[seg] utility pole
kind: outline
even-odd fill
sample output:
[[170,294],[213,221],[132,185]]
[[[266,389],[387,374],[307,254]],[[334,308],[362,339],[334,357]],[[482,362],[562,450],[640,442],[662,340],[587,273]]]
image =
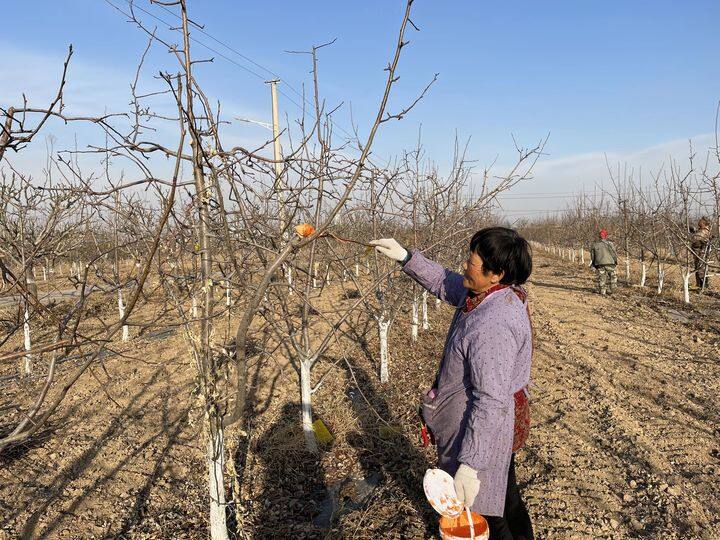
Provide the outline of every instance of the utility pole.
[[[278,79],[266,81],[270,86],[271,91],[272,113],[273,144],[274,160],[275,182],[274,187],[278,196],[278,200],[280,224],[283,240],[287,241],[288,238],[284,198],[283,193],[282,175],[283,169],[279,136],[280,132],[279,127],[279,120],[277,90]],[[287,263],[284,267],[289,287],[288,293],[292,295],[292,267]]]

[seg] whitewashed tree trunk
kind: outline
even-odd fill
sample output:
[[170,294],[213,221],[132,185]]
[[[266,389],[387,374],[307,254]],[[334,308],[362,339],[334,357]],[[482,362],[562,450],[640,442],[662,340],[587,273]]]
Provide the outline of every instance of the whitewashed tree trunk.
[[572,248],[571,253],[571,261],[574,263],[576,259],[576,255],[575,250],[576,249]]
[[231,304],[231,291],[230,280],[226,280],[225,284],[226,288],[226,299],[225,297],[226,302],[225,303],[228,308]]
[[314,266],[313,276],[312,278],[313,288],[317,288],[317,280],[319,272],[319,263],[315,261]]
[[192,297],[191,315],[193,319],[197,319],[197,301],[195,296]]
[[219,424],[215,434],[210,433],[208,437],[207,453],[206,458],[208,463],[209,481],[210,509],[210,534],[211,540],[229,540],[227,528],[226,515],[226,503],[224,483],[224,433],[220,421]]
[[692,273],[683,268],[682,272],[683,286],[684,302],[690,304],[689,283]]
[[658,283],[657,292],[658,294],[662,293],[663,286],[664,282],[665,272],[665,268],[660,264],[658,264]]
[[43,281],[47,281],[47,270],[45,266],[44,265],[42,269],[43,271]]
[[318,449],[313,427],[312,412],[312,399],[311,376],[311,362],[307,359],[301,359],[300,366],[301,405],[301,416],[304,436],[307,450],[311,452],[316,453]]
[[327,263],[326,270],[324,281],[327,284],[329,284],[331,280],[330,279],[330,265],[328,264]]
[[428,309],[428,293],[425,289],[422,294],[422,300],[421,304],[422,312],[422,330],[429,330]]
[[293,293],[293,283],[292,268],[290,265],[286,265],[286,273],[288,285],[288,295],[292,295]]
[[[118,289],[118,308],[120,320],[125,316],[125,308],[123,300],[122,291],[119,287]],[[122,341],[129,341],[129,329],[128,325],[123,325],[122,330]]]
[[27,353],[24,357],[23,371],[25,375],[30,375],[32,372],[32,355],[27,351],[30,351],[32,347],[29,320],[30,322],[29,312],[26,306],[24,312],[24,348]]
[[630,277],[630,259],[628,254],[625,259],[625,267],[626,279],[629,283]]
[[647,274],[647,270],[646,263],[643,261],[641,264],[641,274],[640,287],[645,287],[646,280]]
[[355,277],[359,277],[359,264],[357,263],[355,263]]
[[414,296],[412,302],[412,314],[411,333],[411,337],[412,341],[417,341],[418,337],[419,317],[419,311],[418,300],[417,296]]
[[585,263],[585,255],[584,248],[581,248],[580,253],[581,263],[584,267]]
[[385,383],[389,381],[388,358],[388,334],[390,323],[390,321],[386,321],[382,316],[378,318],[378,324],[380,347],[380,379],[381,383]]

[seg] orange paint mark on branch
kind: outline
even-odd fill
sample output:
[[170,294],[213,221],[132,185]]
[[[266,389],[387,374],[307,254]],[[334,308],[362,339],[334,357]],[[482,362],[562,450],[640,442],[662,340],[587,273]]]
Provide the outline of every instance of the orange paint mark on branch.
[[312,235],[316,230],[314,226],[308,223],[304,223],[299,225],[295,226],[295,232],[302,238],[306,238]]

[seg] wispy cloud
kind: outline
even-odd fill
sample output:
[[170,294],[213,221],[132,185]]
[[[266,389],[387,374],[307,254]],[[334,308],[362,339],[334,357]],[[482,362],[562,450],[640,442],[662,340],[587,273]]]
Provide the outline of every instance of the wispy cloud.
[[[608,164],[615,169],[619,164],[622,169],[634,170],[636,179],[642,170],[643,177],[650,179],[649,173],[658,171],[667,165],[670,159],[677,160],[680,164],[687,163],[690,151],[690,143],[699,160],[703,161],[708,150],[714,145],[715,137],[713,133],[705,133],[682,139],[668,141],[642,149],[624,152],[614,151],[603,151],[567,156],[551,159],[541,159],[534,168],[532,180],[518,186],[501,199],[503,207],[508,215],[516,217],[525,213],[532,215],[542,214],[546,211],[561,210],[578,194],[582,192],[591,196],[611,186]],[[496,172],[501,173],[503,167],[498,167]]]

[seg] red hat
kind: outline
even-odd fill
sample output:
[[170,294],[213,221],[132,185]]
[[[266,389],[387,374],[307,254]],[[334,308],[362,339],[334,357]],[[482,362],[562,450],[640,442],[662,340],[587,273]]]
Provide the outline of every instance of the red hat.
[[601,229],[603,230],[600,230],[599,235],[602,239],[604,239],[606,238],[608,234],[606,230],[605,229]]

